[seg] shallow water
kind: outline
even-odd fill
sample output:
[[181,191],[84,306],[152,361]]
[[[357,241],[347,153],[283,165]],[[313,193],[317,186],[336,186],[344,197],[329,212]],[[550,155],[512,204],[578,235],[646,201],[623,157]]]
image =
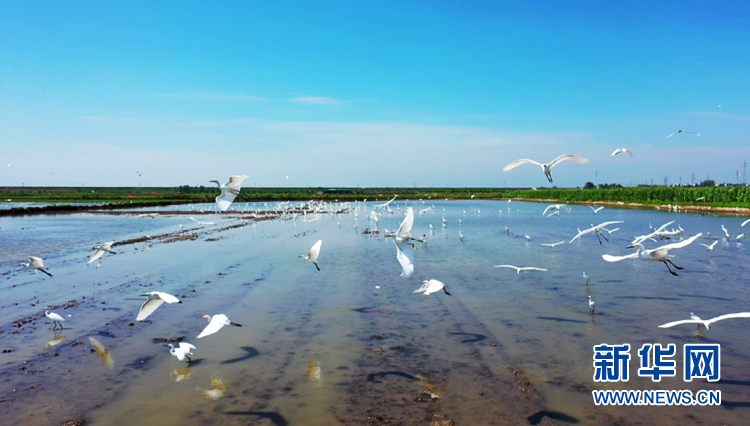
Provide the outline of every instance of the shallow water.
[[[691,235],[700,232],[723,238],[722,223],[736,236],[743,218],[604,208],[595,216],[587,206],[574,206],[558,218],[541,217],[545,204],[491,201],[427,201],[436,209],[416,218],[413,235],[426,234],[428,245],[403,246],[416,268],[412,278],[401,279],[393,241],[361,232],[375,227],[364,212],[322,216],[316,222],[269,220],[225,230],[238,222],[230,216],[203,215],[202,220],[216,223],[200,229],[183,216],[170,216],[164,207],[156,219],[104,214],[41,216],[0,219],[2,238],[0,297],[0,348],[13,350],[0,355],[0,416],[10,424],[56,424],[82,416],[93,425],[162,424],[233,424],[314,425],[383,423],[420,425],[447,418],[459,424],[530,424],[546,412],[559,423],[594,424],[743,424],[750,398],[748,320],[724,320],[703,333],[690,326],[660,329],[656,325],[697,314],[703,318],[750,310],[746,282],[750,246],[722,238],[711,253],[697,243],[673,252],[680,276],[671,276],[663,264],[630,260],[608,264],[600,254],[624,255],[632,238],[673,219]],[[592,401],[591,389],[722,389],[723,407],[596,407]],[[681,381],[683,343],[721,343],[721,383]],[[631,343],[630,381],[626,383],[593,383],[592,345]],[[677,343],[677,377],[656,382],[637,376],[637,349],[645,342]],[[185,298],[182,305],[163,305],[144,323],[134,322],[144,291],[162,290]],[[609,220],[622,220],[621,228],[600,245],[594,236],[551,248],[540,245],[571,239],[580,229]],[[100,268],[86,263],[94,243],[134,239],[149,233],[155,240],[115,247],[118,254],[105,256]],[[171,356],[165,345],[152,339],[180,337],[197,346],[191,367]],[[243,327],[228,327],[204,339],[195,339],[206,323],[200,315],[223,313]],[[54,278],[15,269],[27,255],[42,256]],[[412,293],[424,278],[446,282],[453,297],[441,293],[425,296]],[[66,304],[55,310],[67,319],[53,347],[46,346],[56,336],[41,308]],[[319,271],[301,258],[318,238],[323,240]],[[91,351],[90,335],[110,350],[111,368]],[[404,207],[380,219],[380,230],[398,228]],[[497,264],[544,267],[549,271],[517,274],[513,270],[494,268]],[[587,294],[596,301],[596,316],[588,315]],[[197,237],[172,242],[165,234]],[[25,318],[30,322],[14,328],[11,323]],[[444,207],[448,228],[440,225]],[[592,280],[588,287],[582,276],[583,270]]]

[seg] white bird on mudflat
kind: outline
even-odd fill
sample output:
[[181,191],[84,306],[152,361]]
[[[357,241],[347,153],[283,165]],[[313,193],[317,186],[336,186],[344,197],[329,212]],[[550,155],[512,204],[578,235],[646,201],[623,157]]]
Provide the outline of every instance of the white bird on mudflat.
[[527,242],[530,242],[532,239],[532,237],[528,235],[524,235],[525,239],[526,237]]
[[54,321],[53,331],[55,329],[56,329],[57,325],[59,325],[61,330],[63,327],[61,323],[66,320],[63,317],[56,313],[48,311],[49,307],[45,307],[46,311],[45,312],[45,316],[50,319]]
[[609,243],[608,239],[600,232],[607,226],[612,224],[625,223],[622,221],[608,221],[610,222],[605,222],[595,226],[594,227],[592,223],[592,227],[585,230],[579,232],[569,243],[572,243],[583,235],[593,232],[599,240],[600,244],[602,244],[601,242],[600,235],[606,239]]
[[697,136],[699,136],[702,134],[698,133],[697,134],[694,132],[682,130],[678,130],[674,132],[667,136],[667,138],[669,138],[676,134],[682,133],[686,133],[693,134]]
[[516,270],[519,275],[524,272],[531,271],[547,271],[547,269],[540,268],[534,267],[518,267],[511,265],[496,265],[493,267],[500,268],[511,268]]
[[460,232],[462,231],[458,231],[459,239],[462,242],[464,242],[464,235]]
[[623,148],[619,148],[621,149],[616,149],[611,155],[611,156],[615,156],[620,153],[627,153],[632,157],[633,157],[632,153],[630,150]]
[[220,211],[225,212],[231,205],[240,192],[243,181],[249,177],[245,175],[239,176],[233,175],[235,176],[230,176],[229,181],[221,186],[218,180],[212,180],[208,182],[215,182],[218,188],[222,191],[221,195],[216,197],[215,201]]
[[209,323],[204,329],[196,338],[201,338],[213,334],[217,332],[226,325],[232,325],[238,327],[242,327],[240,324],[230,321],[226,315],[222,314],[218,314],[211,316],[205,314],[202,318],[208,319]]
[[569,213],[571,211],[570,207],[566,204],[554,204],[546,207],[542,214],[543,216],[547,214],[548,211],[553,210],[559,210],[563,208],[567,209]]
[[22,263],[27,269],[38,270],[42,272],[51,277],[54,275],[48,272],[47,272],[46,268],[43,264],[42,258],[32,256],[28,256],[29,263]]
[[713,250],[717,243],[718,243],[718,239],[711,244],[712,245],[707,245],[702,243],[699,245],[701,245],[707,248],[707,252]]
[[397,243],[396,244],[394,240],[397,250],[397,259],[402,269],[401,278],[407,278],[412,275],[413,271],[414,271],[414,267],[412,263],[409,259],[400,249]]
[[95,253],[90,259],[87,264],[89,264],[101,258],[104,254],[108,252],[112,254],[117,254],[111,250],[111,246],[115,243],[112,241],[93,247],[97,250]]
[[595,304],[590,295],[588,297],[587,295],[589,308],[590,312],[590,315],[593,315],[595,312]]
[[695,315],[691,312],[691,319],[687,320],[681,320],[667,323],[657,326],[660,328],[668,328],[679,325],[686,324],[694,324],[703,325],[708,331],[710,328],[710,324],[723,320],[727,319],[738,318],[750,318],[750,312],[732,313],[723,315],[706,320],[703,320],[699,317]]
[[452,295],[447,290],[447,288],[445,284],[439,281],[434,279],[430,279],[429,281],[425,280],[420,282],[423,285],[412,293],[423,293],[427,295],[438,292],[438,291],[443,290],[446,295]]
[[736,238],[737,242],[738,241],[743,238],[744,238],[745,235],[746,234],[743,233],[739,234]]
[[566,241],[561,241],[559,242],[550,244],[548,243],[542,243],[541,245],[550,247],[554,247],[558,245],[566,243],[564,242]]
[[724,233],[726,238],[730,238],[730,235],[728,231],[724,226],[722,223],[721,227]]
[[180,342],[177,348],[174,347],[172,343],[168,344],[170,348],[170,353],[174,356],[180,361],[187,359],[189,364],[192,361],[189,355],[193,355],[191,351],[197,349],[194,345],[184,342]]
[[637,252],[624,256],[614,256],[606,254],[602,255],[604,260],[610,262],[617,262],[626,259],[640,259],[644,261],[660,261],[664,263],[671,274],[677,276],[678,274],[670,269],[669,264],[680,270],[684,269],[676,265],[671,261],[669,253],[670,250],[682,248],[689,245],[702,235],[702,233],[698,234],[681,242],[669,244],[656,248],[657,249],[646,250],[643,245],[639,243],[630,246],[627,248],[638,248]]
[[318,240],[312,247],[307,255],[301,255],[299,256],[313,263],[318,271],[321,271],[317,263],[317,259],[320,253],[320,249],[322,244],[322,240]]
[[526,159],[522,159],[516,160],[504,167],[503,171],[508,171],[520,165],[528,163],[537,165],[541,167],[543,172],[547,178],[549,182],[553,182],[551,169],[555,166],[566,160],[573,161],[579,164],[586,164],[589,160],[576,155],[565,154],[558,157],[549,163],[547,164],[542,164],[532,160]]
[[179,299],[171,294],[155,291],[140,294],[141,297],[149,297],[142,305],[137,315],[136,321],[143,321],[147,318],[160,306],[165,303],[171,304],[176,303],[184,303]]
[[605,206],[600,206],[602,207],[595,208],[591,206],[589,206],[592,210],[595,213],[593,214],[598,214],[598,212],[602,210],[604,207]]

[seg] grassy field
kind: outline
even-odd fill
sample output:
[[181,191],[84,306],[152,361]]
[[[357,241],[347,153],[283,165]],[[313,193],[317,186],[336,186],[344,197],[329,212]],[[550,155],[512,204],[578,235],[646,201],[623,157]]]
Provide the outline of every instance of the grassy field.
[[[515,198],[549,200],[558,200],[562,202],[620,202],[650,205],[664,204],[699,205],[721,207],[750,207],[750,187],[702,187],[694,188],[653,186],[643,187],[596,189],[541,189],[537,190],[488,188],[387,188],[345,189],[346,192],[328,193],[329,188],[244,188],[236,201],[243,202],[249,201],[304,200],[318,199],[346,201],[351,200],[387,200],[398,194],[400,199],[470,199]],[[176,188],[118,188],[114,187],[77,189],[73,188],[0,188],[0,199],[18,202],[83,203],[153,203],[182,202],[212,202],[219,193],[218,188],[181,186]]]

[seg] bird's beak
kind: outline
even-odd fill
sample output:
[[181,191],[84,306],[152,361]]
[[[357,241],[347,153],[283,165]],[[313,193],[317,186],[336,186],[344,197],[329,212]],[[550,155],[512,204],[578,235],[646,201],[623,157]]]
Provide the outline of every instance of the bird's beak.
[[638,246],[636,245],[629,245],[631,246],[626,247],[630,249],[631,248],[635,248]]
[[230,322],[230,326],[231,325],[239,327],[242,327],[242,325],[234,322]]

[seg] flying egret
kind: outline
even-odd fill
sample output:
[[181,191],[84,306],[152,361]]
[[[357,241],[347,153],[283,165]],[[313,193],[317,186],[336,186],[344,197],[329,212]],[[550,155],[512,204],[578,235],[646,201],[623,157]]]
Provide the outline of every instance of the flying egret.
[[184,342],[180,342],[178,347],[176,349],[171,343],[167,345],[170,347],[170,353],[174,356],[180,361],[187,359],[189,364],[192,361],[189,355],[193,355],[191,351],[197,349],[194,345]]
[[201,338],[213,334],[217,332],[226,325],[232,325],[238,327],[242,327],[240,324],[230,321],[226,315],[222,314],[218,314],[211,316],[205,314],[202,318],[208,319],[209,323],[204,329],[196,338]]
[[664,263],[671,274],[677,276],[678,274],[670,269],[669,264],[680,270],[684,269],[676,265],[671,261],[669,253],[670,250],[682,248],[689,245],[702,235],[702,233],[698,234],[681,242],[669,244],[656,248],[657,249],[646,250],[640,242],[630,246],[627,248],[638,248],[637,252],[624,256],[614,256],[606,254],[602,255],[604,260],[610,262],[617,262],[626,259],[633,259],[637,258],[646,261],[660,261]]
[[22,263],[27,269],[38,270],[46,274],[51,277],[54,275],[48,272],[47,272],[46,268],[43,264],[42,258],[32,256],[28,256],[29,263]]
[[504,167],[503,171],[508,171],[520,165],[528,163],[537,165],[541,167],[543,172],[547,178],[549,182],[553,182],[551,169],[562,162],[568,160],[573,161],[579,164],[586,164],[589,160],[579,156],[567,154],[563,154],[555,159],[548,164],[542,164],[532,160],[524,159],[516,160]]
[[101,258],[104,254],[108,252],[112,254],[117,254],[111,250],[111,246],[115,243],[112,241],[93,247],[97,250],[95,253],[90,259],[87,264],[89,264]]
[[585,271],[583,273],[583,277],[586,281],[586,284],[589,285],[590,280]]
[[587,295],[589,308],[590,312],[590,315],[593,315],[595,312],[595,304],[590,295],[588,297]]
[[204,225],[212,225],[215,223],[213,222],[202,222],[197,220],[192,217],[190,217],[188,218],[192,220],[195,222],[201,227]]
[[414,271],[414,267],[412,263],[409,259],[400,249],[397,243],[396,244],[394,240],[397,250],[397,259],[402,269],[401,278],[407,278],[412,275],[413,271]]
[[434,279],[426,280],[421,281],[422,286],[418,289],[412,293],[423,293],[427,295],[438,292],[438,291],[443,290],[446,295],[452,295],[447,290],[447,288],[445,284],[439,281]]
[[317,263],[317,259],[320,253],[320,249],[322,244],[322,240],[318,240],[312,247],[307,255],[299,256],[313,263],[318,271],[321,271]]
[[571,243],[579,238],[583,235],[593,232],[599,240],[600,244],[602,244],[600,237],[600,235],[606,239],[609,242],[608,240],[601,232],[605,227],[613,224],[624,223],[623,221],[608,221],[610,222],[605,222],[595,226],[594,227],[592,223],[592,227],[582,231],[579,230],[579,233],[568,243]]
[[374,208],[388,208],[389,205],[396,199],[398,195],[395,195],[392,199],[385,203],[381,204],[377,204],[372,206]]
[[721,227],[725,235],[725,236],[727,239],[730,238],[730,235],[728,231],[724,226],[722,223]]
[[737,242],[738,241],[746,236],[744,235],[746,234],[742,233],[740,234],[736,237]]
[[221,186],[218,180],[212,180],[208,182],[215,182],[217,186],[222,192],[222,194],[216,197],[215,201],[220,211],[224,212],[228,209],[240,192],[243,181],[249,177],[245,175],[239,176],[230,176],[229,181]]
[[553,204],[555,205],[550,205],[546,207],[542,214],[543,216],[547,214],[548,211],[553,210],[559,210],[563,208],[567,209],[569,213],[571,211],[570,207],[566,204]]
[[703,325],[708,331],[710,328],[710,324],[723,320],[727,319],[738,318],[750,318],[750,312],[732,313],[723,315],[706,320],[703,320],[699,317],[695,315],[691,312],[691,319],[687,320],[683,320],[675,321],[663,324],[658,326],[660,328],[670,328],[677,325],[688,324],[694,324]]
[[561,241],[559,242],[550,244],[546,243],[542,243],[541,245],[550,247],[554,247],[558,245],[566,243],[564,242],[566,241]]
[[741,227],[743,227],[747,224],[750,223],[750,219],[749,219],[745,221],[741,224]]
[[405,217],[395,235],[395,241],[397,245],[409,244],[414,248],[416,248],[411,241],[416,241],[423,242],[425,241],[413,238],[411,234],[415,219],[414,214],[414,209],[410,206],[406,211]]
[[53,331],[55,328],[56,330],[57,325],[59,325],[62,331],[63,327],[61,323],[66,320],[62,317],[62,316],[56,313],[48,311],[49,307],[45,307],[46,311],[45,312],[45,316],[50,319],[54,321]]
[[547,269],[540,268],[534,267],[518,267],[511,265],[495,265],[496,268],[511,268],[516,270],[519,275],[524,272],[531,271],[547,271]]
[[589,206],[592,210],[595,213],[593,214],[598,214],[598,212],[602,210],[604,207],[605,206],[598,207],[600,208],[595,208],[591,206]]
[[671,138],[672,136],[676,134],[683,133],[696,134],[694,135],[699,136],[702,134],[698,133],[697,134],[694,132],[682,130],[678,130],[674,132],[667,136],[667,138]]
[[707,245],[702,243],[699,245],[701,245],[707,248],[707,252],[710,251],[712,251],[718,242],[718,239],[711,244],[712,245]]
[[560,212],[558,209],[557,211],[555,211],[549,214],[547,217],[557,216],[559,220]]
[[159,307],[164,303],[172,304],[173,303],[183,303],[180,299],[170,294],[156,291],[152,291],[141,295],[140,296],[149,298],[142,305],[138,313],[136,320],[139,321],[143,321],[148,317]]
[[628,153],[631,157],[633,156],[631,151],[627,149],[623,148],[619,148],[621,149],[617,149],[610,155],[615,156],[620,153]]
[[700,201],[706,198],[704,197],[706,196],[704,196],[696,198],[696,201]]

